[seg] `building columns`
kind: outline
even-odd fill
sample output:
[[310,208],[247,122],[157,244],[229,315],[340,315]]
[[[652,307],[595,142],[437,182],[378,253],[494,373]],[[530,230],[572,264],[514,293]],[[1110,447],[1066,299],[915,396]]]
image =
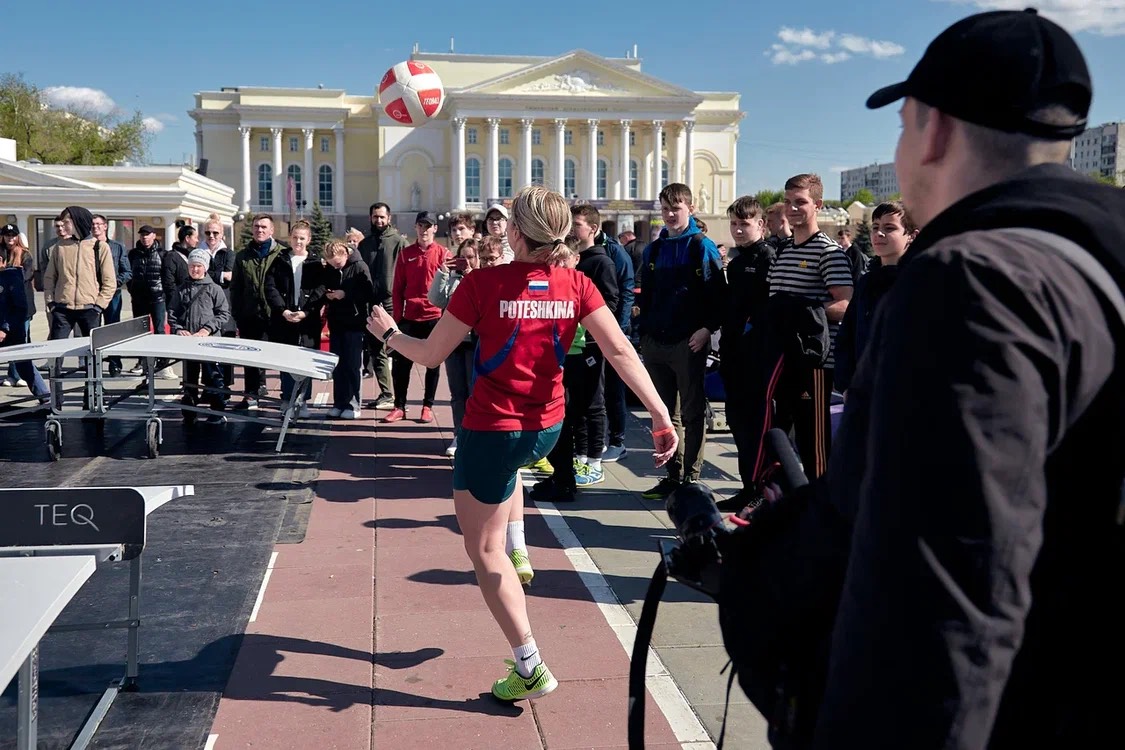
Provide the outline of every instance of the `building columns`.
[[344,170],[344,130],[343,125],[339,125],[334,128],[335,142],[335,161],[333,207],[334,212],[347,216],[346,204]]
[[623,200],[631,200],[633,197],[630,191],[631,180],[630,157],[630,145],[631,121],[627,120],[620,121],[621,135],[621,182],[620,195],[615,195],[616,198]]
[[663,150],[662,146],[663,128],[664,122],[659,120],[652,121],[653,135],[653,152],[652,175],[652,191],[651,200],[657,200],[660,192],[664,186],[662,180],[662,158]]
[[486,122],[488,126],[487,185],[482,191],[482,199],[487,207],[488,202],[491,198],[499,196],[499,176],[498,172],[499,154],[499,118],[487,118]]
[[466,117],[454,117],[451,122],[454,130],[453,149],[453,178],[454,182],[452,196],[453,210],[458,211],[465,209],[466,199],[466,178],[465,133]]
[[282,152],[282,128],[271,128],[273,155],[273,190],[272,213],[280,215],[283,211],[284,203],[285,183],[283,177]]
[[521,131],[521,139],[520,180],[517,190],[532,184],[532,133],[533,119],[520,119]]
[[251,178],[250,155],[250,143],[251,127],[240,126],[242,167],[242,192],[240,210],[242,212],[249,212],[251,200]]
[[[585,196],[587,200],[595,200],[599,198],[597,189],[598,183],[597,169],[598,153],[597,137],[599,120],[589,118],[586,122],[588,131],[588,177],[586,191],[587,195]],[[608,174],[607,176],[607,188],[608,186]]]
[[[315,130],[311,129],[302,129],[305,141],[304,163],[301,181],[301,195],[298,201],[304,201],[306,206],[310,208],[314,202],[314,197],[318,193],[310,191],[310,188],[317,189],[318,183],[313,172],[313,147]],[[298,205],[298,209],[303,212],[305,207]]]
[[555,145],[556,149],[555,162],[555,189],[566,198],[571,198],[565,192],[565,132],[567,121],[566,119],[554,119],[555,131]]
[[[693,133],[695,124],[694,120],[684,120],[683,125],[685,136],[685,182],[692,191],[696,189],[694,183]],[[715,196],[716,201],[719,196]]]
[[201,161],[203,157],[203,132],[200,126],[195,129],[195,140],[196,148],[195,161],[197,169],[201,165]]

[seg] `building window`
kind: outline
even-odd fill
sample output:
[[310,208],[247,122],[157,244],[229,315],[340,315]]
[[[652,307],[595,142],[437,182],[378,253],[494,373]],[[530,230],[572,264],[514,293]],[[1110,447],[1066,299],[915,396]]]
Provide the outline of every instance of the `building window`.
[[630,146],[636,146],[636,131],[630,129],[629,136],[629,142]]
[[326,136],[322,136],[320,139],[320,153],[329,153],[330,149],[330,139]]
[[541,145],[541,130],[537,128],[532,130],[532,145]]
[[471,202],[481,202],[481,169],[480,160],[474,157],[472,157],[466,160],[465,175],[466,182],[465,187],[466,201]]
[[596,168],[596,199],[607,199],[608,191],[608,181],[607,177],[608,171],[608,166],[606,161],[598,158]]
[[569,198],[576,197],[576,165],[573,159],[567,159],[564,164],[564,197]]
[[466,129],[466,140],[467,144],[477,144],[478,140],[478,131],[476,127],[470,127]]
[[334,204],[334,184],[332,167],[328,165],[321,165],[318,171],[318,201],[321,208],[332,208]]
[[[301,167],[297,165],[290,165],[287,169],[287,178],[293,179],[294,187],[294,199],[298,204],[303,198],[302,173]],[[287,196],[288,194],[288,186],[287,188]]]
[[292,136],[288,138],[289,147],[289,151],[294,153],[298,151],[299,145],[299,141],[298,137]]
[[513,162],[507,158],[501,158],[498,163],[498,192],[497,197],[504,198],[510,198],[514,196],[513,187]]
[[509,145],[510,141],[510,133],[509,129],[505,128],[499,128],[499,141],[500,145]]
[[564,131],[564,145],[572,145],[573,141],[573,131],[569,129]]
[[534,158],[531,163],[531,183],[534,185],[545,185],[545,165],[543,160],[538,158]]
[[661,132],[661,146],[662,148],[666,146],[667,136],[667,131],[663,130]]
[[260,151],[264,152],[268,152],[270,149],[269,136],[264,136],[260,136]]
[[661,185],[658,187],[662,188],[669,184],[669,164],[667,159],[661,159]]
[[259,206],[271,206],[273,201],[273,178],[271,166],[267,164],[263,164],[258,167],[258,187],[257,192],[258,198],[257,202]]
[[599,129],[596,136],[596,142],[598,146],[604,146],[604,131]]
[[628,198],[631,199],[637,199],[639,194],[638,190],[639,180],[639,168],[637,160],[630,160]]

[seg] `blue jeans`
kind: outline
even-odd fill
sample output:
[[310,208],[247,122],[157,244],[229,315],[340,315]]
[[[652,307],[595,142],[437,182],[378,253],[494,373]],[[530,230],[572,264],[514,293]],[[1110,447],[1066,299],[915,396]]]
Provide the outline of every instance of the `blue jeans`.
[[[28,384],[29,390],[41,399],[46,399],[50,391],[38,370],[31,361],[10,362],[10,369],[16,373],[12,380],[24,379]],[[10,331],[0,346],[14,346],[30,342],[30,321],[26,323],[25,329],[21,330],[17,327]]]
[[[121,292],[119,289],[111,299],[108,305],[103,311],[103,324],[120,323],[123,305]],[[109,357],[107,360],[110,366],[111,370],[118,371],[122,369],[121,357]]]
[[445,361],[445,365],[451,399],[453,419],[454,436],[459,431],[465,412],[467,401],[471,394],[473,371],[474,347],[467,343],[462,343],[455,348]]
[[[21,378],[30,383],[31,381],[22,377],[17,369],[17,362],[9,362],[8,377],[13,383],[17,381]],[[24,340],[20,343],[28,343],[31,341],[30,334],[30,328],[31,320],[29,319],[25,321],[24,332]]]

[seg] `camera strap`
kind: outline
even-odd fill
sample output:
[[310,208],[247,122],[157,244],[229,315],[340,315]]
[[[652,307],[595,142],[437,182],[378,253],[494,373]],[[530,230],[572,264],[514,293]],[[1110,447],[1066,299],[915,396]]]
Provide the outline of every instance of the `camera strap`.
[[667,571],[663,559],[658,565],[651,579],[638,623],[631,659],[628,688],[629,694],[627,719],[629,750],[645,750],[644,733],[645,717],[647,656],[654,628],[657,610],[665,589],[667,580]]

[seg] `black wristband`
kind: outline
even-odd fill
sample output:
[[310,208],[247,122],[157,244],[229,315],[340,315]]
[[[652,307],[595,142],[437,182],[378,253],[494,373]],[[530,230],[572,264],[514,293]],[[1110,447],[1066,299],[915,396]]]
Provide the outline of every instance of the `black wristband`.
[[396,328],[390,328],[382,335],[382,343],[388,343],[391,337],[400,331]]

